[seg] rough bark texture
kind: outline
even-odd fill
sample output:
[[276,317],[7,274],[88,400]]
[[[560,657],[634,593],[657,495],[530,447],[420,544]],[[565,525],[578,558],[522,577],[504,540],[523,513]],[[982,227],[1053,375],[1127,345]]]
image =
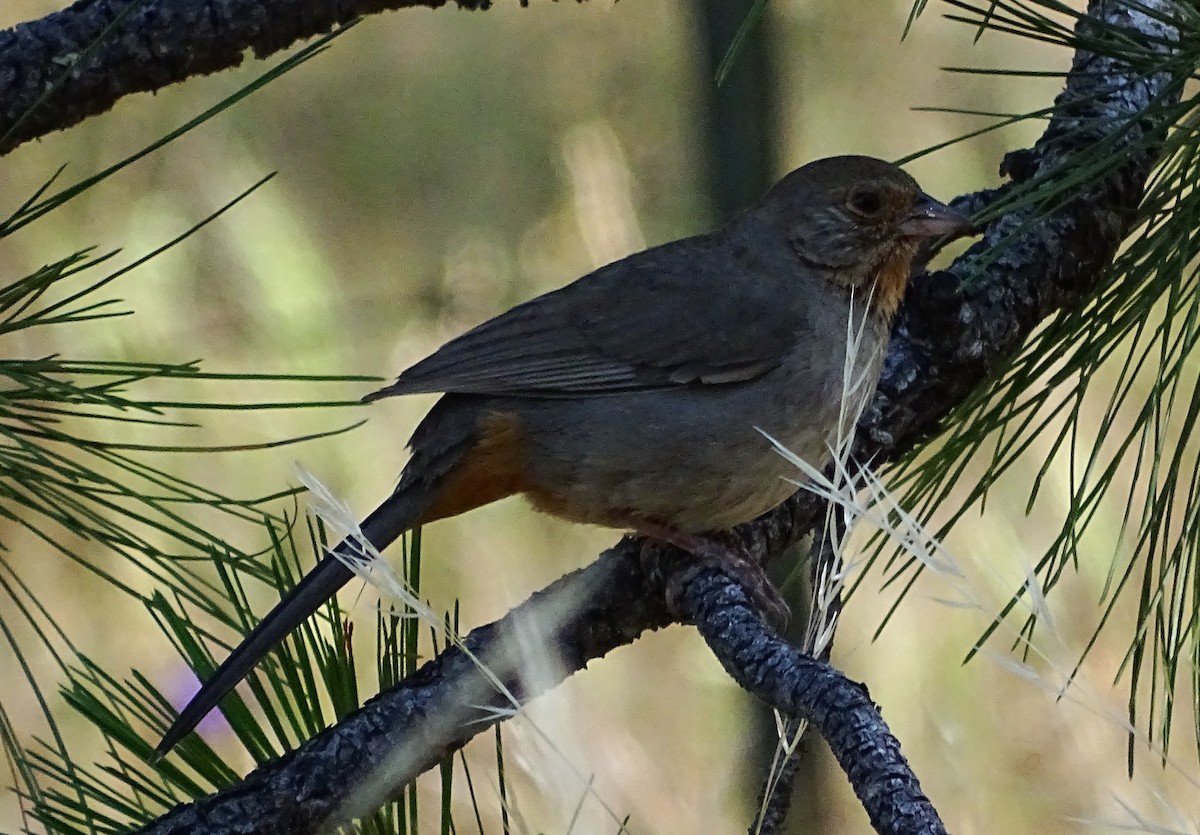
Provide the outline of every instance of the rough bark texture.
[[[947,270],[915,281],[898,317],[877,397],[861,421],[857,460],[888,460],[904,453],[934,433],[940,421],[1017,348],[1041,321],[1059,309],[1076,305],[1095,290],[1131,224],[1148,175],[1157,158],[1155,143],[1146,143],[1169,127],[1142,115],[1154,100],[1178,101],[1183,79],[1084,50],[1076,51],[1065,89],[1055,100],[1056,114],[1034,148],[1008,154],[1000,168],[1013,179],[1009,185],[952,201],[970,214],[1055,171],[1069,171],[1078,159],[1106,141],[1114,143],[1113,156],[1124,163],[1109,169],[1109,176],[1082,185],[1049,216],[1037,218],[1032,207],[1011,212],[987,226],[981,239]],[[1131,31],[1130,37],[1146,42],[1177,42],[1180,33],[1151,15],[1112,0],[1091,3],[1076,32],[1113,39],[1108,26]],[[1160,0],[1136,5],[1160,16],[1173,14],[1174,2]]]
[[499,679],[519,704],[529,700],[614,648],[632,642],[644,631],[673,623],[661,590],[647,587],[636,547],[627,539],[586,568],[563,577],[496,622],[473,630],[464,640],[463,648],[444,652],[394,688],[371,700],[360,710],[283,757],[254,771],[242,783],[220,794],[176,809],[141,831],[148,833],[227,833],[295,835],[324,832],[378,807],[415,777],[506,717],[487,709],[511,710],[514,706],[470,658],[476,658]]
[[877,832],[937,835],[947,832],[900,751],[900,744],[888,730],[864,686],[851,681],[825,662],[806,656],[773,634],[750,604],[742,589],[722,574],[710,570],[696,576],[687,586],[684,596],[685,609],[720,662],[740,686],[789,715],[807,719],[831,747]]
[[[915,280],[901,312],[876,400],[862,419],[857,458],[881,463],[906,452],[936,431],[941,420],[995,369],[1044,318],[1085,298],[1097,286],[1130,224],[1156,154],[1143,143],[1165,128],[1141,113],[1151,100],[1178,96],[1182,80],[1080,50],[1047,132],[1034,147],[1005,159],[1012,184],[955,201],[970,211],[1075,160],[1102,139],[1127,150],[1104,178],[1081,187],[1050,216],[1038,219],[1024,209],[989,223],[981,240],[944,273]],[[119,25],[117,35],[89,55],[83,50],[129,3],[84,0],[64,12],[0,35],[1,150],[106,109],[122,95],[236,64],[247,47],[260,57],[359,14],[413,3],[374,0],[312,3],[170,0],[139,3]],[[509,704],[462,650],[451,649],[350,717],[222,793],[177,808],[142,830],[148,833],[308,833],[326,830],[393,797],[405,783],[502,718],[477,706]],[[846,683],[834,670],[785,646],[747,609],[738,589],[722,576],[704,571],[684,583],[684,606],[735,679],[781,709],[810,719],[831,744],[880,832],[939,832],[940,825],[862,688]],[[670,553],[658,560],[661,570],[645,576],[638,542],[627,538],[583,570],[563,578],[499,621],[472,631],[465,645],[494,670],[519,702],[533,697],[601,655],[673,620],[661,601],[664,582],[679,565]],[[738,532],[763,561],[781,552],[817,523],[818,503],[801,494]],[[1136,12],[1113,0],[1094,1],[1079,25],[1098,35],[1102,25],[1128,29],[1143,43],[1156,37],[1166,55],[1178,33],[1146,11],[1169,16],[1175,8],[1169,0],[1142,0]],[[48,97],[47,106],[16,126],[20,117],[64,69],[66,82]],[[553,673],[531,677],[521,662],[532,654],[558,658]],[[991,248],[1006,240],[999,257]]]
[[[86,118],[109,110],[120,98],[133,93],[153,91],[195,75],[204,75],[240,65],[247,49],[260,59],[367,14],[413,6],[440,7],[448,0],[79,0],[63,11],[0,32],[0,155],[27,141],[71,126]],[[483,9],[490,7],[490,0],[455,0],[460,8]]]

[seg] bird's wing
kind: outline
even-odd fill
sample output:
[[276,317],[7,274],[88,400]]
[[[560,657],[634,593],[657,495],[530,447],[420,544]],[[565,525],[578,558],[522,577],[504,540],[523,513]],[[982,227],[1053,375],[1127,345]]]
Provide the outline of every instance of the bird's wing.
[[458,337],[400,375],[396,382],[366,399],[423,392],[449,392],[523,396],[586,396],[699,383],[725,383],[751,379],[778,365],[803,329],[808,316],[790,270],[764,264],[744,248],[732,246],[722,235],[712,234],[667,244],[604,267],[563,288],[526,302]]

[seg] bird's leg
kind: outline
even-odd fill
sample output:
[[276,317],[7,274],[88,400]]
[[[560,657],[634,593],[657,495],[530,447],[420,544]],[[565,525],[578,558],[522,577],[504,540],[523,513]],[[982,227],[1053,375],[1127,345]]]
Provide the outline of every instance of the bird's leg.
[[[696,562],[683,571],[675,573],[667,582],[665,592],[668,606],[676,615],[681,613],[679,603],[684,588],[697,572],[705,568],[719,568],[739,584],[762,615],[779,628],[784,628],[791,616],[790,609],[779,592],[770,581],[760,563],[754,559],[745,545],[730,532],[684,533],[663,525],[641,522],[637,531],[652,540],[668,544],[687,552],[696,558]],[[644,547],[642,551],[643,560],[650,555]]]

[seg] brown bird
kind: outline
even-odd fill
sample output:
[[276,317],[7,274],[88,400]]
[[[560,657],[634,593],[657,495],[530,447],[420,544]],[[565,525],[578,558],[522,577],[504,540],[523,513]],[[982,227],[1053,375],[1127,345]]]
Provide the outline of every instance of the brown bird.
[[[904,294],[914,254],[923,239],[967,232],[968,219],[923,193],[913,178],[895,166],[871,157],[847,156],[815,161],[787,175],[754,205],[714,232],[666,244],[612,263],[564,287],[526,302],[454,339],[365,400],[412,393],[444,392],[410,439],[411,457],[393,493],[361,525],[366,538],[379,550],[413,527],[458,514],[511,495],[524,494],[537,509],[571,520],[629,530],[677,545],[707,560],[738,562],[716,534],[772,509],[794,492],[795,469],[774,451],[764,432],[815,466],[827,463],[835,436],[853,430],[852,421],[877,384],[892,317]],[[354,576],[336,555],[327,555],[246,637],[180,714],[155,751],[158,757],[170,750],[261,658]],[[848,370],[857,384],[846,388],[848,331],[862,334]],[[358,547],[344,540],[334,550],[361,557]]]

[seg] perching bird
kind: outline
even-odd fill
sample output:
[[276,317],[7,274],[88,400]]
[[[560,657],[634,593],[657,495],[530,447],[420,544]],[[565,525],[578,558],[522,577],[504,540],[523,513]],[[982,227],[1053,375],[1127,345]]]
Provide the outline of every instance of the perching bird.
[[[787,175],[755,204],[714,232],[669,243],[630,256],[501,314],[451,341],[366,401],[401,394],[444,392],[408,442],[412,453],[395,490],[361,525],[366,538],[380,551],[409,529],[521,493],[538,509],[567,519],[639,532],[719,562],[723,547],[714,535],[772,509],[794,492],[795,469],[776,452],[765,433],[819,469],[829,460],[832,441],[850,426],[877,383],[892,317],[903,296],[915,252],[924,239],[967,232],[967,218],[923,193],[913,178],[892,164],[859,155],[817,160]],[[330,553],[257,625],[184,709],[155,751],[165,755],[268,652],[354,575]],[[848,333],[862,335],[847,367]],[[334,549],[360,556],[358,548],[343,541]]]

